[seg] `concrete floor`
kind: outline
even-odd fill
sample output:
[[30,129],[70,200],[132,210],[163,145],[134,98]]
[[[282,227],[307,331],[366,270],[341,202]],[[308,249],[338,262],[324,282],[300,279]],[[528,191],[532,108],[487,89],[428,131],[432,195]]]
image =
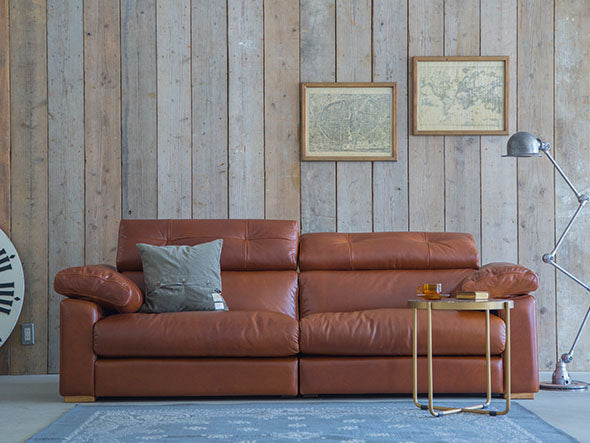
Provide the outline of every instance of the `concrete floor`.
[[[52,422],[74,405],[64,403],[58,393],[58,377],[54,375],[41,375],[39,376],[0,376],[0,442],[5,443],[22,442]],[[590,443],[590,421],[588,417],[590,410],[590,390],[582,392],[540,391],[534,400],[519,400],[520,404],[537,414],[552,425],[565,431],[580,441]],[[572,378],[590,383],[590,373],[573,373]],[[549,380],[551,373],[541,373],[541,381]],[[411,398],[396,398],[392,401],[407,401],[411,407]],[[171,403],[159,400],[146,400],[152,403]],[[110,404],[103,400],[100,404]]]

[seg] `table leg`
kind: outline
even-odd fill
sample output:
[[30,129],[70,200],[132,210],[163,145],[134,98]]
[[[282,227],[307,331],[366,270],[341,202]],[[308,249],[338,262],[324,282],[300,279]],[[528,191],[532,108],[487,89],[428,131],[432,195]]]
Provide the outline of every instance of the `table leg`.
[[505,301],[504,307],[505,313],[506,335],[507,335],[506,342],[504,357],[505,385],[505,393],[506,405],[505,410],[497,413],[497,415],[504,415],[508,413],[510,409],[511,399],[511,331],[510,312],[509,303]]
[[490,338],[490,313],[489,309],[486,309],[485,314],[486,352],[486,398],[485,407],[488,407],[491,403],[491,361]]
[[415,405],[419,408],[423,409],[423,405],[421,405],[418,401],[417,395],[418,391],[417,382],[418,373],[417,366],[417,310],[418,309],[414,308],[413,313],[413,327],[412,329],[413,347],[412,361],[413,365],[413,400]]
[[[504,367],[505,389],[505,393],[506,405],[504,411],[475,410],[468,412],[488,414],[492,416],[501,415],[505,415],[510,411],[511,393],[511,342],[510,334],[511,336],[510,317],[510,308],[507,301],[504,305],[505,315],[506,333],[507,337],[503,363]],[[489,334],[488,339],[489,341]]]
[[428,376],[428,407],[430,412],[433,416],[437,416],[440,414],[433,410],[433,389],[432,346],[432,310],[431,303],[428,303],[427,316],[427,354]]
[[441,406],[435,406],[433,403],[433,351],[432,328],[432,307],[431,303],[428,303],[428,307],[427,314],[428,312],[427,335],[427,350],[428,372],[428,409],[433,416],[438,417],[445,415],[461,412],[463,408],[453,408]]

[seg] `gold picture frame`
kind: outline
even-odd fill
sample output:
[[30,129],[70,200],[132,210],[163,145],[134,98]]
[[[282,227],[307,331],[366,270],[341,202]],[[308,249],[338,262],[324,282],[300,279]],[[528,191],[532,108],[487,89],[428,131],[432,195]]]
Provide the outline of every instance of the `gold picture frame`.
[[464,56],[462,57],[413,57],[413,135],[509,135],[509,56]]
[[371,82],[315,83],[307,82],[301,84],[301,138],[302,150],[301,157],[303,161],[397,161],[397,84],[390,82]]

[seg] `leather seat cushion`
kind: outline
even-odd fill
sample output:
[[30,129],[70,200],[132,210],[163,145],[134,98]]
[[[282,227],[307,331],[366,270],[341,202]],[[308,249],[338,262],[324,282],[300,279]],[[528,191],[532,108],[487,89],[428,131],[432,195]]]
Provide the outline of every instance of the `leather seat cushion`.
[[[413,309],[377,309],[360,311],[335,313],[331,312],[311,314],[300,321],[301,337],[300,346],[302,354],[316,355],[363,356],[412,356],[412,335]],[[477,311],[433,311],[433,355],[441,356],[458,355],[485,355],[485,313]],[[497,355],[503,352],[506,338],[505,324],[501,318],[492,314],[490,320],[491,354]],[[418,311],[418,353],[426,356],[427,349],[426,345],[427,317],[426,311]]]
[[296,355],[299,351],[298,342],[298,321],[284,314],[269,312],[233,311],[193,311],[169,313],[153,314],[134,313],[109,316],[97,322],[94,329],[94,350],[97,355],[105,357],[283,357]]

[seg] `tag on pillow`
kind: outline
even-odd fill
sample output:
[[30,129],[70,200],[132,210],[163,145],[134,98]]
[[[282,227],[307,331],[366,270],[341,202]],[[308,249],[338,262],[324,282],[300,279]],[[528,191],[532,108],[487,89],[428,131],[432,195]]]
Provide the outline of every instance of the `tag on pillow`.
[[218,292],[214,292],[213,294],[212,292],[212,298],[214,302],[222,302],[223,300],[222,296]]
[[214,304],[215,310],[224,310],[225,306],[224,308],[224,303],[222,302],[217,302]]

